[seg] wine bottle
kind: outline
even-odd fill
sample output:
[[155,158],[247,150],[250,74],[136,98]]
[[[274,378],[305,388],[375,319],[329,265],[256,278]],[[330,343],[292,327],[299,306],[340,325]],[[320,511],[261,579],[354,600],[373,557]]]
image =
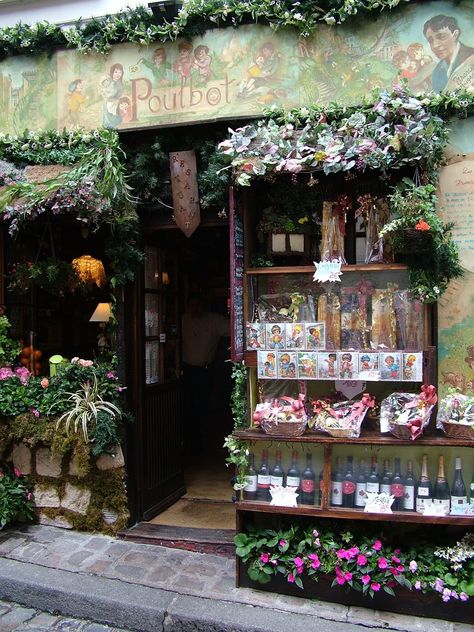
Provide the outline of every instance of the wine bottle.
[[428,472],[428,458],[425,454],[422,458],[422,469],[420,478],[417,486],[415,500],[416,513],[423,513],[425,507],[432,502],[433,496],[432,486]]
[[[299,495],[300,482],[301,478],[300,475],[300,471],[298,467],[298,455],[297,451],[293,451],[291,464],[287,472],[286,481],[287,487],[295,487]],[[299,496],[297,501],[300,501]]]
[[321,470],[319,476],[318,497],[318,505],[322,507],[322,502],[324,487],[324,477],[323,470]]
[[439,457],[438,472],[434,488],[433,503],[443,508],[443,512],[448,515],[450,511],[450,492],[449,487],[445,473],[444,456],[440,455]]
[[336,506],[342,506],[342,493],[343,477],[340,464],[340,459],[341,458],[337,457],[335,467],[332,472],[331,477],[331,505]]
[[247,471],[246,481],[246,485],[244,489],[244,498],[247,500],[255,500],[257,496],[257,474],[254,467],[254,454],[250,452],[249,457],[249,463]]
[[401,473],[400,458],[395,458],[394,474],[392,479],[390,488],[390,492],[394,497],[394,499],[391,507],[393,511],[401,511],[403,507],[404,490],[404,486],[403,479]]
[[406,511],[415,511],[415,480],[413,474],[413,464],[412,460],[407,460],[407,473],[405,479],[404,486],[403,509]]
[[377,471],[377,457],[372,455],[371,460],[371,466],[370,473],[367,479],[366,488],[366,492],[372,492],[379,493],[380,489],[380,482],[379,477]]
[[366,488],[367,480],[365,464],[365,460],[361,458],[360,462],[358,474],[356,481],[355,499],[354,503],[356,507],[364,507],[366,502]]
[[275,464],[273,468],[270,473],[270,485],[276,485],[283,486],[284,482],[284,473],[283,469],[281,465],[281,451],[277,450],[275,454]]
[[391,494],[391,486],[392,476],[390,470],[390,460],[385,458],[384,463],[384,467],[380,484],[380,492]]
[[301,504],[314,505],[315,501],[315,473],[312,467],[312,453],[307,453],[306,458],[306,466],[304,470],[301,477]]
[[347,460],[347,467],[342,486],[342,506],[348,508],[353,508],[355,499],[356,485],[355,478],[353,472],[353,457],[348,455]]
[[451,489],[451,506],[467,503],[467,494],[466,487],[463,480],[461,458],[456,456],[455,465],[455,475]]
[[257,499],[261,501],[271,501],[271,498],[269,490],[270,486],[270,471],[268,463],[268,450],[264,449],[262,452],[262,462],[257,474]]

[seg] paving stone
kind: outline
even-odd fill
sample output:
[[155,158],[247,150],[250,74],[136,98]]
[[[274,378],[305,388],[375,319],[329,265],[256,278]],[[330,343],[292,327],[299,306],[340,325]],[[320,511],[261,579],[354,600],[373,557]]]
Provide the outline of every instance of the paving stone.
[[126,544],[122,543],[115,543],[108,547],[106,551],[107,554],[110,555],[118,556],[122,555],[130,550],[128,546]]
[[14,630],[18,627],[25,622],[30,620],[36,613],[35,609],[26,608],[20,606],[12,608],[9,612],[1,616],[0,625],[0,630],[3,632],[10,632]]
[[0,543],[0,555],[6,555],[23,545],[26,541],[26,538],[12,537]]
[[59,616],[44,612],[40,612],[33,617],[28,623],[29,625],[34,626],[49,626],[51,629],[57,621],[61,618]]
[[87,623],[80,632],[112,632],[113,628],[109,627],[109,626],[96,623]]
[[16,551],[12,552],[13,554],[9,557],[15,557],[19,559],[26,560],[32,560],[40,554],[45,554],[46,550],[44,544],[33,542],[31,542],[21,547]]
[[137,567],[129,565],[121,564],[114,567],[115,576],[122,578],[128,581],[136,579],[142,579],[145,575],[149,568]]
[[91,563],[88,561],[86,568],[87,571],[93,574],[100,575],[104,574],[104,572],[112,568],[112,562],[108,560],[99,559]]
[[378,624],[395,630],[410,630],[410,632],[426,632],[427,629],[431,632],[452,632],[452,622],[438,619],[426,618],[419,618],[408,615],[388,612],[379,612]]
[[172,567],[160,565],[158,568],[155,568],[148,574],[147,579],[155,583],[162,583],[166,581],[175,576],[176,572]]
[[473,628],[473,624],[459,623],[453,623],[453,632],[472,632]]
[[74,553],[66,560],[69,565],[80,565],[89,558],[95,554],[90,551],[85,550],[81,550]]
[[97,551],[101,551],[111,544],[114,541],[109,538],[105,537],[94,536],[94,537],[88,540],[84,545],[88,548]]
[[61,618],[55,625],[53,629],[56,632],[77,632],[83,629],[84,621],[82,620],[74,619],[70,618],[66,619]]

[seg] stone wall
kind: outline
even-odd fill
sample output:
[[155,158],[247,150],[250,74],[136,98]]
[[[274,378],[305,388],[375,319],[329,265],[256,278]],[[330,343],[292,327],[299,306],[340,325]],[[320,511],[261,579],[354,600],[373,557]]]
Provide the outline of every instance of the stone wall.
[[40,442],[33,445],[27,440],[10,443],[2,455],[0,450],[0,459],[10,463],[28,477],[32,484],[32,489],[37,510],[37,518],[40,524],[51,525],[70,529],[91,530],[114,534],[125,527],[129,518],[125,484],[125,466],[122,448],[118,445],[110,455],[102,455],[96,458],[89,456],[89,462],[84,463],[83,455],[76,454],[72,451],[63,456],[54,453],[48,443]]

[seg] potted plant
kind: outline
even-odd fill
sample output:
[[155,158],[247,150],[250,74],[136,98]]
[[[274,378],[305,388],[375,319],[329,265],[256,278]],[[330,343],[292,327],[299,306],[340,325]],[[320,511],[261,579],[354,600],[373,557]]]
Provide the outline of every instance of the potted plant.
[[451,280],[462,275],[457,247],[452,237],[453,223],[444,223],[438,213],[436,190],[433,185],[418,185],[405,177],[388,198],[393,219],[384,226],[379,233],[380,237],[389,236],[395,253],[399,260],[406,263],[409,269],[410,288],[414,297],[425,302],[435,302],[446,289]]
[[9,467],[3,466],[0,469],[0,529],[18,520],[32,520],[34,515],[32,495],[28,488],[27,481],[20,471],[15,467],[12,471]]

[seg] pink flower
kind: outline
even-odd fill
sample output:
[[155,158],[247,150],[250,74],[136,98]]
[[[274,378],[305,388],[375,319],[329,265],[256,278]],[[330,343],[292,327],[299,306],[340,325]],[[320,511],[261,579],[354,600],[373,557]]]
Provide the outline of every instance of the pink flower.
[[373,550],[378,551],[382,548],[382,542],[380,540],[376,540],[373,545],[372,548]]
[[318,538],[319,534],[319,533],[315,528],[313,531],[313,536],[314,538]]
[[462,601],[466,601],[470,598],[469,597],[465,592],[461,592],[459,595],[460,600]]
[[121,392],[127,389],[125,388],[127,387],[118,386],[116,389],[116,391],[120,393]]
[[80,365],[84,367],[88,367],[93,366],[94,362],[92,360],[88,360],[80,359],[76,362]]
[[300,557],[295,557],[293,561],[295,565],[298,569],[303,567],[304,566],[304,562],[302,558]]
[[435,581],[434,589],[438,592],[442,592],[444,585],[444,581],[439,578],[438,577]]
[[315,546],[321,546],[320,539],[318,538],[316,538],[314,542]]
[[411,560],[409,564],[409,568],[412,573],[416,572],[418,565],[416,561],[415,560]]
[[347,551],[344,549],[339,549],[336,553],[336,554],[339,559],[347,559]]
[[361,581],[364,585],[368,584],[371,580],[370,575],[366,574],[361,577]]
[[295,581],[295,577],[292,572],[288,576],[288,582],[290,583],[294,583]]
[[336,577],[336,581],[340,586],[344,585],[346,580],[345,579],[343,576],[338,576]]
[[391,568],[390,571],[394,576],[398,576],[400,574],[398,570],[395,568]]
[[279,547],[283,547],[287,544],[286,540],[282,539],[279,542]]
[[386,569],[388,567],[388,563],[386,559],[387,558],[381,557],[378,561],[378,568],[382,570]]
[[319,559],[318,556],[315,556],[315,557],[311,564],[311,568],[316,569],[318,569],[319,568],[321,564]]
[[21,477],[22,475],[21,471],[18,468],[14,467],[14,475],[17,477]]
[[357,556],[357,564],[358,566],[362,566],[366,565],[367,561],[366,555],[360,554]]
[[26,497],[27,501],[31,501],[33,496],[31,492],[27,492],[26,495]]
[[416,590],[420,590],[421,588],[421,582],[418,580],[417,580],[414,585],[414,586]]
[[391,558],[393,562],[397,563],[395,564],[400,564],[400,559],[394,555]]
[[404,567],[403,565],[399,565],[398,567],[397,565],[397,571],[401,573],[404,571]]
[[264,563],[264,564],[268,563],[269,559],[269,554],[267,553],[262,553],[260,557],[260,561]]
[[379,591],[381,587],[380,583],[374,582],[373,582],[370,587],[374,592],[378,592]]
[[451,596],[451,590],[448,588],[444,588],[442,595],[442,599],[444,602],[448,602],[450,600]]
[[44,389],[48,388],[49,384],[49,380],[46,377],[42,379],[40,383],[42,388]]
[[351,547],[347,552],[348,556],[347,559],[350,559],[354,557],[359,554],[359,549],[356,547]]
[[117,379],[117,378],[114,372],[112,371],[110,371],[106,374],[107,378],[112,379]]
[[31,408],[30,411],[35,417],[39,417],[40,415],[40,414],[39,410],[35,408]]
[[348,582],[352,580],[352,573],[351,573],[347,571],[347,572],[344,573],[344,579]]

